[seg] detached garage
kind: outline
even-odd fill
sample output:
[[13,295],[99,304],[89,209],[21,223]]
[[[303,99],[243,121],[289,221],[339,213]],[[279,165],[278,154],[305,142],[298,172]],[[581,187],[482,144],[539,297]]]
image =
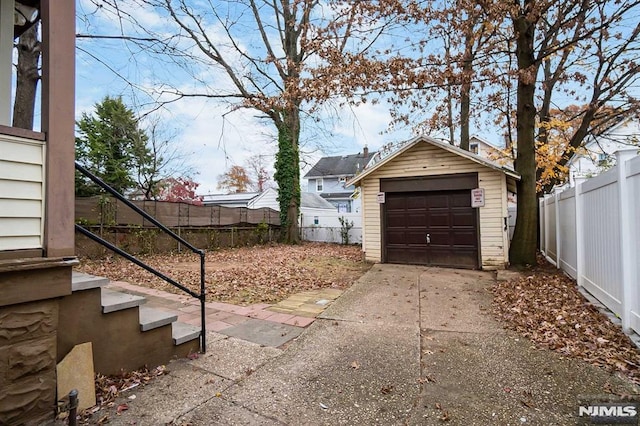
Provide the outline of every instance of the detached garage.
[[363,172],[346,184],[359,186],[362,199],[363,231],[363,250],[368,261],[474,269],[503,269],[508,263],[507,191],[515,192],[515,183],[520,177],[513,171],[467,151],[425,136],[420,136],[406,142],[397,150],[384,157],[375,157]]

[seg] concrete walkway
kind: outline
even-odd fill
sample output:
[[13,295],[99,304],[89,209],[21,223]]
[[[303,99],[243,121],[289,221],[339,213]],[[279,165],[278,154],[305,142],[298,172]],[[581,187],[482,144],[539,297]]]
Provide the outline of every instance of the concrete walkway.
[[[440,424],[471,425],[576,424],[580,397],[590,398],[611,390],[628,393],[637,390],[626,381],[582,362],[564,359],[554,353],[536,349],[525,339],[503,329],[488,314],[491,296],[487,289],[494,281],[491,273],[393,265],[376,265],[331,305],[296,339],[282,349],[264,346],[216,333],[210,332],[207,354],[193,360],[179,360],[168,365],[171,374],[156,379],[147,387],[133,389],[116,404],[127,403],[129,409],[117,415],[114,408],[108,412],[109,424],[124,425],[407,425]],[[96,421],[106,413],[96,413]]]
[[[342,290],[329,288],[325,289],[307,291],[296,294],[275,305],[265,304],[258,304],[243,306],[217,302],[205,302],[205,318],[207,331],[219,332],[225,335],[238,338],[265,346],[279,347],[300,335],[304,328],[312,324],[317,316],[342,294]],[[178,321],[192,325],[200,326],[202,321],[200,311],[200,301],[184,294],[176,294],[119,281],[112,281],[105,288],[145,297],[145,306],[178,315]]]

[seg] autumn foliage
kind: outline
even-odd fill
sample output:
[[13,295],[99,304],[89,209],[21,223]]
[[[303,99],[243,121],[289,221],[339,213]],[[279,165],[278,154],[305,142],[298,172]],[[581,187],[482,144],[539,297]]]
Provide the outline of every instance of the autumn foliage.
[[157,195],[156,200],[160,201],[175,202],[180,202],[195,205],[202,205],[203,197],[196,195],[196,189],[198,188],[199,184],[189,178],[178,177],[180,178],[168,178],[162,181]]
[[238,165],[233,165],[223,174],[218,176],[218,189],[224,190],[228,193],[239,193],[246,192],[253,184],[245,168]]

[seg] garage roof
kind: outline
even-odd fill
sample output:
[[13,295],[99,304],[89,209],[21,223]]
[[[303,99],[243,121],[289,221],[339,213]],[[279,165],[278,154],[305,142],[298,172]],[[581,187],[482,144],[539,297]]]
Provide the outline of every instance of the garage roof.
[[439,141],[425,135],[421,135],[407,141],[396,151],[390,154],[371,166],[363,170],[363,172],[356,176],[345,184],[346,186],[353,185],[358,185],[360,181],[373,172],[410,149],[419,143],[428,143],[460,156],[464,157],[479,164],[492,169],[500,171],[513,179],[520,180],[520,175],[514,171],[491,161],[483,157],[447,143]]

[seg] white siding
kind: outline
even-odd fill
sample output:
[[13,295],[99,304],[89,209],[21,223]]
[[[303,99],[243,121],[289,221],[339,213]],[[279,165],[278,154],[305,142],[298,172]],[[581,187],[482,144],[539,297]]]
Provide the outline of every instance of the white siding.
[[4,135],[0,135],[0,250],[12,250],[38,248],[42,247],[44,196],[44,143],[27,139]]
[[[301,219],[300,223],[302,239],[308,241],[342,243],[342,238],[341,234],[342,226],[340,222],[340,217],[353,223],[353,227],[349,230],[349,242],[353,244],[362,243],[362,217],[360,213],[341,213],[333,210],[301,208]],[[318,224],[314,224],[316,216],[318,220]]]
[[251,209],[266,208],[270,208],[279,212],[280,208],[278,198],[278,191],[272,188],[267,188],[263,193],[248,202],[247,207]]
[[381,258],[381,228],[380,207],[376,197],[380,189],[380,178],[409,177],[478,172],[479,187],[485,189],[485,207],[480,208],[479,216],[481,264],[483,269],[503,269],[508,261],[508,233],[504,228],[504,221],[507,216],[506,176],[502,172],[488,168],[470,160],[426,143],[420,143],[398,157],[373,172],[362,181],[364,249],[367,260],[379,262]]

